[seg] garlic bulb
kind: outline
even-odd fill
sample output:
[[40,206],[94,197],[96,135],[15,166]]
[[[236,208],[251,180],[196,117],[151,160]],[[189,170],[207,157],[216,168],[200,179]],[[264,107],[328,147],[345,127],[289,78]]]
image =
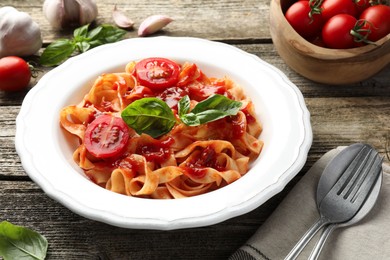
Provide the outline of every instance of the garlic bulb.
[[95,20],[98,14],[98,9],[96,4],[94,0],[45,0],[43,6],[43,10],[44,14],[49,22],[53,28],[58,29],[83,25],[87,24]]
[[7,6],[0,8],[0,57],[11,56],[26,56],[34,54],[40,49],[42,45],[42,41],[40,28],[38,24],[32,20],[31,16],[25,12],[21,12],[13,7]]

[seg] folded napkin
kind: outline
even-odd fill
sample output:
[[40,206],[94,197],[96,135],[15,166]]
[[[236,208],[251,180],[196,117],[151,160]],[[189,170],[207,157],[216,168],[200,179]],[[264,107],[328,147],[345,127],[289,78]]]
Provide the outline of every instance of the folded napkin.
[[[330,151],[320,158],[293,188],[268,219],[245,244],[234,253],[229,259],[232,260],[275,260],[284,259],[290,251],[304,234],[319,217],[315,199],[317,186],[320,177],[327,163],[345,147],[339,147]],[[368,215],[359,222],[352,226],[346,227],[342,227],[335,229],[326,242],[319,259],[325,260],[350,260],[366,260],[373,260],[390,259],[390,165],[383,163],[383,178],[382,187],[375,205]],[[322,231],[317,234],[305,248],[297,259],[308,259],[309,256]]]

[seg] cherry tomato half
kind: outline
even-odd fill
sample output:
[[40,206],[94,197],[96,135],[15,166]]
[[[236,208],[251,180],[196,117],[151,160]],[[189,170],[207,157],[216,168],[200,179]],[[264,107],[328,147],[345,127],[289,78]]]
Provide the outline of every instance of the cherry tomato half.
[[162,90],[168,87],[174,86],[178,82],[178,78],[180,71],[180,66],[176,63],[168,59],[162,58],[148,58],[140,61],[136,64],[134,72],[137,79],[141,85],[151,88],[153,90]]
[[313,13],[309,1],[299,1],[292,4],[286,12],[285,16],[287,20],[297,33],[306,39],[310,40],[316,38],[320,34],[321,28],[323,24],[322,15],[315,13]]
[[31,72],[28,64],[22,59],[18,57],[14,56],[7,56],[9,57],[4,57],[0,59],[0,90],[7,91],[18,91],[23,89],[27,87],[30,81],[31,77]]
[[361,14],[360,19],[367,21],[362,29],[362,33],[364,36],[364,31],[369,31],[368,36],[368,40],[373,42],[377,41],[385,36],[390,33],[390,6],[384,5],[376,5],[369,7]]
[[98,117],[93,121],[89,124],[85,132],[85,136],[84,140],[85,146],[89,153],[98,158],[107,158],[117,156],[121,153],[126,146],[128,142],[129,138],[129,129],[126,123],[120,118],[106,114]]
[[322,32],[322,38],[326,46],[330,48],[337,49],[343,49],[352,48],[356,46],[354,36],[350,32],[354,29],[357,19],[351,15],[345,14],[339,14],[334,16],[327,21],[323,27]]

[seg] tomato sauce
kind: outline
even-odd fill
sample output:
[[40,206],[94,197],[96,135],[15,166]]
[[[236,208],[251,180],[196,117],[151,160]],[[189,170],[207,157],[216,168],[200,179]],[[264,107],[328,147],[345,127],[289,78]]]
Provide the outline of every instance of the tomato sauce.
[[198,158],[194,158],[194,159],[186,163],[184,167],[187,173],[193,177],[196,178],[203,178],[207,172],[207,168],[213,168],[219,171],[223,171],[226,170],[225,166],[221,165],[217,160],[218,155],[212,147],[207,147],[203,149]]
[[162,140],[152,139],[148,142],[140,145],[137,149],[136,153],[137,153],[144,156],[145,157],[147,161],[154,162],[158,164],[160,164],[167,160],[171,155],[172,153],[171,149],[170,149],[174,142],[174,139],[170,137],[169,136],[166,140]]

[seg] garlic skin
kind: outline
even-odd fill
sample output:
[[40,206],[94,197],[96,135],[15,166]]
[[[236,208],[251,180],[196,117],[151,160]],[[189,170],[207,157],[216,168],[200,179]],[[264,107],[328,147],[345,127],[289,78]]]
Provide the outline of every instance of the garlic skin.
[[34,22],[30,15],[24,12],[19,11],[13,7],[7,6],[0,8],[0,58],[7,56],[17,56],[21,57],[35,54],[42,46],[42,40],[40,28],[38,24]]
[[115,6],[112,15],[113,19],[115,23],[119,28],[128,29],[132,29],[134,25],[134,22],[130,19],[127,16],[117,9],[116,4]]
[[98,14],[98,9],[96,4],[94,0],[45,0],[43,7],[43,12],[45,16],[51,25],[55,29],[62,29],[68,27],[72,27],[84,25],[90,23],[95,20]]
[[138,36],[146,36],[154,33],[160,30],[171,22],[173,21],[173,19],[165,15],[152,15],[147,18],[141,23],[139,28],[138,31]]

